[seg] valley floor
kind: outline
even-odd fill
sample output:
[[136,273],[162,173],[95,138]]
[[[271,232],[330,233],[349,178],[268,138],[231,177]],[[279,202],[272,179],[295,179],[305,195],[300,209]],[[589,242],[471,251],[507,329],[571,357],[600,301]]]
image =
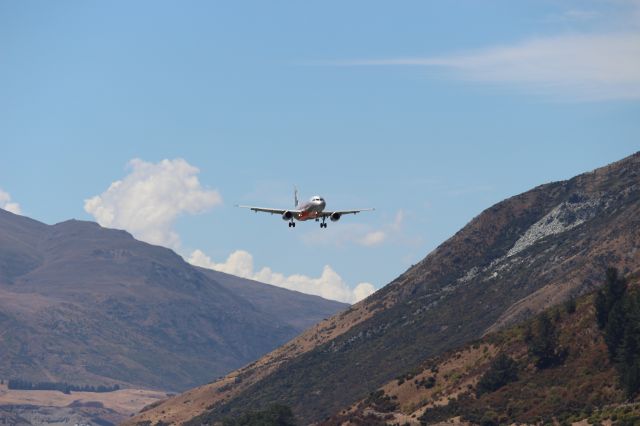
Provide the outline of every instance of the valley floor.
[[144,407],[167,397],[165,392],[142,389],[122,389],[117,391],[100,393],[94,392],[72,392],[68,395],[58,391],[9,390],[3,383],[0,387],[0,424],[17,424],[21,425],[34,424],[85,424],[89,425],[96,424],[103,425],[116,424],[124,420]]

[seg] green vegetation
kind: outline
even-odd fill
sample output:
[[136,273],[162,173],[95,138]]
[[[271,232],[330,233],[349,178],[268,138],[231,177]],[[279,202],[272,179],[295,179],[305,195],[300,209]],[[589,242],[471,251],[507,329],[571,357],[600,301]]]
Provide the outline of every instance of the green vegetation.
[[424,387],[425,389],[429,389],[434,387],[436,383],[436,379],[434,376],[430,376],[418,381],[417,378],[414,382],[417,388]]
[[116,391],[120,389],[119,385],[110,386],[98,385],[100,386],[80,385],[71,385],[67,383],[59,382],[43,382],[33,383],[25,380],[15,379],[10,379],[7,384],[8,389],[17,390],[55,390],[67,394],[71,392],[95,392],[100,393]]
[[222,424],[224,426],[296,426],[295,418],[291,409],[287,406],[277,404],[273,404],[264,410],[252,412],[248,412],[236,418],[227,418],[223,419]]
[[[616,426],[636,426],[640,424],[640,403],[631,403],[633,404],[628,404],[609,406],[596,410],[594,410],[588,418],[589,423],[594,425],[599,424],[607,420],[611,420]],[[569,421],[577,421],[577,418],[570,418]]]
[[379,390],[370,393],[368,397],[364,402],[369,405],[379,412],[384,413],[392,412],[398,409],[398,403],[393,400],[397,398],[395,396],[391,397],[391,396],[385,394],[384,390]]
[[620,384],[628,398],[633,398],[640,390],[640,292],[636,289],[629,289],[625,278],[620,277],[616,269],[610,268],[607,272],[607,279],[604,288],[599,291],[595,299],[596,317],[598,325],[604,333],[604,337],[608,348],[610,359],[615,365],[620,377]]
[[480,397],[482,394],[495,391],[507,384],[518,379],[518,367],[516,362],[506,354],[502,353],[495,358],[487,372],[479,380],[476,391],[476,396]]
[[527,328],[525,332],[525,342],[527,343],[529,354],[537,368],[542,369],[552,367],[563,363],[566,356],[566,351],[558,345],[558,334],[555,323],[557,318],[552,319],[548,312],[544,312],[531,324]]

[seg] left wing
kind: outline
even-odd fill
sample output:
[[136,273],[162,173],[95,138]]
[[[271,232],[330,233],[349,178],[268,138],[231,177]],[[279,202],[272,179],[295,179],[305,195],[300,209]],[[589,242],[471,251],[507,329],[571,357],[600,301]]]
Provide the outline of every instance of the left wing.
[[239,205],[236,206],[242,208],[247,208],[255,212],[264,212],[274,214],[278,214],[282,215],[286,212],[290,212],[295,214],[300,213],[300,210],[294,209],[289,210],[283,209],[266,208],[253,206]]

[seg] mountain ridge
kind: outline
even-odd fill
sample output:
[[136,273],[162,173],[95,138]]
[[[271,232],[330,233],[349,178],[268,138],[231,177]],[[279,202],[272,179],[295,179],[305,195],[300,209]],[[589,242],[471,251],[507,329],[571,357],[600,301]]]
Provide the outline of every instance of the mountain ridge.
[[[3,344],[0,348],[0,377],[25,379],[35,381],[61,381],[79,384],[122,384],[169,390],[185,389],[205,382],[253,360],[291,338],[316,322],[344,308],[344,304],[192,266],[171,250],[138,241],[125,231],[106,229],[93,222],[70,220],[50,226],[0,209],[0,327]],[[290,312],[283,313],[280,304],[291,301]],[[249,293],[241,288],[245,284],[253,290]],[[272,306],[277,298],[279,306]]]

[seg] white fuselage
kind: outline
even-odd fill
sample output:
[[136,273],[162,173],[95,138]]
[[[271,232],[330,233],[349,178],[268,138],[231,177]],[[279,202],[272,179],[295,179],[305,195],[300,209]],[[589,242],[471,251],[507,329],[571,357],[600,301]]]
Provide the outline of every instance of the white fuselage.
[[313,219],[317,218],[319,214],[323,211],[326,206],[326,203],[323,197],[317,196],[313,196],[308,202],[302,203],[297,206],[298,213],[294,216],[297,220],[302,221]]

